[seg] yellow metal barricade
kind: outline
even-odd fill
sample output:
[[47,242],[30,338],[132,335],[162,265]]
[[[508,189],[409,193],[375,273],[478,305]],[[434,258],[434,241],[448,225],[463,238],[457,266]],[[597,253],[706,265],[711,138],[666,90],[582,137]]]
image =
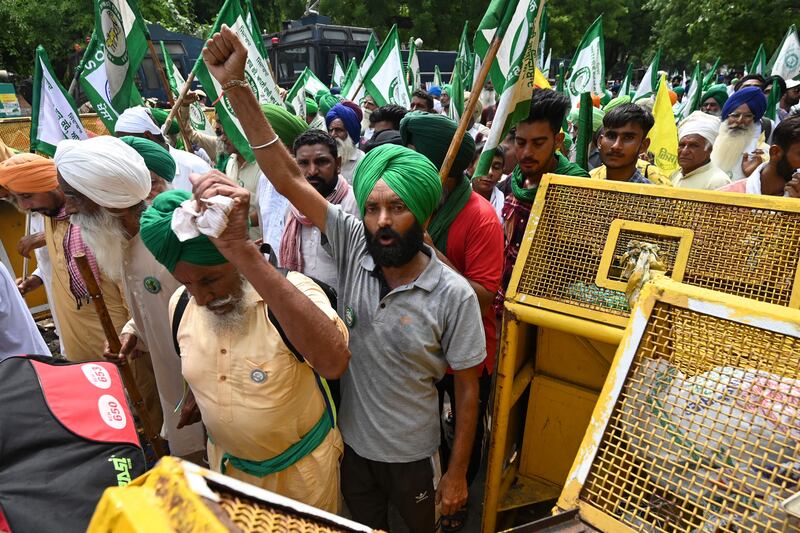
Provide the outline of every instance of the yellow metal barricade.
[[88,527],[88,533],[135,533],[174,532],[191,533],[255,532],[307,533],[360,532],[369,533],[373,530],[365,526],[323,511],[172,457],[165,457],[151,470],[124,487],[113,487],[105,490]]
[[540,185],[507,294],[500,355],[497,368],[482,529],[486,533],[498,530],[497,514],[559,497],[631,313],[618,260],[631,240],[659,245],[667,277],[686,284],[787,307],[800,307],[800,203],[793,199],[703,191],[547,175]]
[[800,531],[800,519],[791,515],[790,500],[800,489],[800,311],[677,283],[663,278],[647,285],[628,325],[558,503],[559,511],[578,510],[580,519],[603,532],[645,531],[654,533],[681,532],[777,532]]

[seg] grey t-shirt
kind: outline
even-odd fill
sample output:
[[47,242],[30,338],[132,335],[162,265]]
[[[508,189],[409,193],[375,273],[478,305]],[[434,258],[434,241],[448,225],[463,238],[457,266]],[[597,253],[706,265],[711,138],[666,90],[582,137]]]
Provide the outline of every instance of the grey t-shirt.
[[358,455],[371,460],[394,463],[411,462],[432,456],[440,444],[440,430],[436,382],[442,378],[448,365],[458,371],[481,364],[487,354],[477,296],[464,278],[439,261],[431,248],[427,247],[431,260],[415,282],[396,288],[381,300],[381,282],[375,274],[376,265],[367,250],[362,221],[333,205],[328,206],[326,234],[339,272],[338,312],[350,329],[350,348],[352,355],[348,368],[341,380],[342,401],[338,421],[344,440]]

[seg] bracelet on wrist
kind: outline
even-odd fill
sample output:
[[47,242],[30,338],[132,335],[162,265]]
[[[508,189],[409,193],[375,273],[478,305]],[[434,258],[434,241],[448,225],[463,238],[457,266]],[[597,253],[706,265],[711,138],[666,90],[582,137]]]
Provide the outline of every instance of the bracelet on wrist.
[[239,87],[246,88],[250,87],[247,81],[239,79],[230,80],[221,86],[223,91],[227,91],[231,89]]

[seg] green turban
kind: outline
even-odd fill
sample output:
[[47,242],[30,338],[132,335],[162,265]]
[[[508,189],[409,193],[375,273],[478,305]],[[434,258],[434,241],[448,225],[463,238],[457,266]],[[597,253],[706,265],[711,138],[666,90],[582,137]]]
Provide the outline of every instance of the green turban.
[[166,181],[172,182],[175,176],[176,170],[176,164],[173,158],[168,151],[156,143],[148,139],[130,136],[124,136],[119,139],[126,143],[139,153],[143,158],[148,169]]
[[567,132],[562,129],[561,132],[565,133],[564,134],[564,139],[563,143],[564,147],[567,151],[571,150],[572,147],[574,142],[572,136]]
[[607,113],[616,107],[625,104],[631,103],[631,99],[630,95],[624,95],[618,96],[612,99],[603,107],[603,112]]
[[171,226],[173,214],[183,201],[190,199],[192,195],[186,191],[176,189],[164,192],[155,197],[151,206],[147,208],[141,216],[140,223],[140,235],[143,242],[159,263],[165,266],[170,272],[174,271],[176,264],[180,261],[202,266],[213,266],[227,263],[227,261],[205,234],[180,243]]
[[420,224],[424,224],[438,205],[442,190],[441,182],[436,169],[426,157],[405,147],[392,144],[385,144],[370,150],[360,161],[355,170],[353,181],[353,188],[357,204],[363,217],[367,199],[379,179],[383,179],[386,184],[401,198]]
[[685,91],[685,90],[682,86],[678,86],[673,88],[673,92],[678,96],[680,96],[684,95]]
[[[400,134],[404,145],[413,145],[416,152],[423,154],[433,163],[436,168],[440,169],[445,159],[449,147],[458,127],[457,123],[443,115],[427,113],[420,111],[414,111],[406,114],[400,123]],[[460,177],[471,163],[476,149],[473,137],[466,133],[464,137],[450,171],[450,177]]]
[[309,98],[305,98],[306,108],[306,114],[309,115],[317,114],[318,110],[318,107],[316,103],[313,99]]
[[263,104],[260,108],[283,144],[291,148],[296,137],[308,129],[308,124],[302,119],[291,113],[285,107],[272,104]]
[[452,84],[444,84],[441,89],[443,93],[447,93],[448,96],[453,97],[453,91]]
[[342,100],[340,97],[333,95],[329,92],[325,91],[320,91],[315,98],[318,106],[318,110],[323,117],[338,103]]
[[725,84],[716,84],[711,86],[708,90],[703,93],[700,100],[701,104],[708,99],[712,98],[718,103],[720,107],[724,106],[728,98],[727,88]]
[[[159,127],[163,127],[164,124],[169,115],[168,111],[158,108],[150,108],[151,115],[156,122]],[[180,130],[177,120],[173,117],[171,124],[167,133],[171,135],[179,134]]]

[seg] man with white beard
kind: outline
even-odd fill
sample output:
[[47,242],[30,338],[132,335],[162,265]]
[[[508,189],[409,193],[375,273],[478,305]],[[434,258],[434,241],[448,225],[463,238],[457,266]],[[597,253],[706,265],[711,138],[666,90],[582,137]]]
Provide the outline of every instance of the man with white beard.
[[176,406],[181,405],[184,394],[179,358],[174,347],[168,312],[169,298],[180,285],[155,259],[143,244],[139,234],[139,219],[146,206],[144,201],[150,192],[151,180],[145,161],[135,149],[119,139],[107,135],[83,141],[65,140],[58,144],[54,159],[58,170],[59,184],[66,198],[66,209],[73,223],[79,225],[86,244],[96,251],[97,263],[103,274],[122,286],[132,317],[120,334],[121,349],[119,354],[110,354],[107,344],[104,356],[116,360],[137,356],[137,352],[149,352],[152,364],[164,419],[164,430],[171,454],[199,462],[204,448],[203,428],[198,424],[184,426],[191,416],[191,408],[176,413]]
[[[175,190],[160,194],[141,217],[141,237],[154,256],[187,289],[177,291],[170,300],[172,319],[178,324],[176,337],[181,351],[182,372],[194,393],[207,431],[209,465],[213,470],[334,513],[339,507],[339,462],[344,448],[323,379],[337,379],[346,369],[350,356],[347,329],[320,288],[300,272],[279,273],[247,238],[248,192],[215,171],[203,177],[193,177],[195,199],[213,202],[218,194],[233,200],[226,222],[219,224],[216,238],[205,235],[201,224],[177,225],[173,232],[173,217],[184,216],[186,200],[196,205],[187,192]],[[182,229],[189,229],[195,237],[178,239]]]
[[734,182],[747,177],[762,163],[769,159],[769,146],[765,143],[761,129],[761,119],[766,111],[767,101],[762,91],[757,87],[747,86],[732,94],[722,109],[722,123],[711,154],[711,161],[719,168],[728,174]]
[[338,103],[326,114],[326,123],[328,127],[328,133],[336,140],[339,154],[342,164],[340,172],[351,185],[356,165],[364,156],[364,152],[357,147],[360,141],[360,121],[355,111],[343,103]]

